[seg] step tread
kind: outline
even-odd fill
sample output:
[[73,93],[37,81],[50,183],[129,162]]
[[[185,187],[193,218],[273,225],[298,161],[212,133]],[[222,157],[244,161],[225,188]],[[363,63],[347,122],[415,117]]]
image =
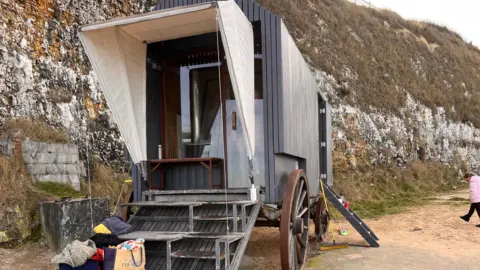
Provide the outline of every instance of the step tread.
[[117,237],[121,240],[132,240],[140,238],[142,238],[147,241],[174,241],[182,239],[184,235],[183,233],[170,233],[151,231],[136,231],[121,235]]
[[[193,217],[193,220],[200,221],[220,221],[233,220],[234,218],[233,216],[229,215],[230,216],[214,215],[198,215]],[[237,219],[241,219],[238,217],[237,215]]]
[[204,202],[189,201],[173,202],[166,202],[148,201],[144,201],[140,202],[137,202],[122,204],[122,206],[161,206],[172,207],[179,206],[177,207],[194,206],[199,206],[204,204]]
[[178,206],[179,207],[193,206],[210,205],[226,205],[224,204],[233,205],[245,205],[247,206],[256,204],[259,201],[243,200],[237,200],[233,201],[190,201],[172,202],[150,201],[135,202],[131,203],[122,204],[122,206],[143,206],[174,207]]
[[[225,189],[191,189],[187,190],[149,190],[142,192],[146,195],[173,195],[182,194],[180,195],[189,194],[225,194]],[[249,194],[249,188],[230,188],[226,190],[230,194]]]
[[[244,233],[229,233],[229,235],[228,236],[224,233],[207,233],[197,232],[194,232],[190,233],[185,233],[184,238],[194,238],[213,239],[222,239],[225,237],[229,237],[231,239],[240,239],[244,237]],[[229,239],[225,238],[226,239],[221,241],[226,241]]]
[[238,232],[226,234],[224,233],[215,233],[193,232],[176,232],[150,231],[135,231],[129,233],[118,236],[120,240],[133,240],[138,238],[142,238],[148,241],[174,241],[186,238],[211,239],[220,239],[220,241],[235,241],[244,237],[244,233],[238,233]]
[[[216,255],[215,252],[195,251],[178,250],[178,251],[173,252],[171,253],[171,257],[176,258],[182,258],[201,259],[216,259]],[[224,259],[224,254],[222,253],[221,252],[220,259]]]

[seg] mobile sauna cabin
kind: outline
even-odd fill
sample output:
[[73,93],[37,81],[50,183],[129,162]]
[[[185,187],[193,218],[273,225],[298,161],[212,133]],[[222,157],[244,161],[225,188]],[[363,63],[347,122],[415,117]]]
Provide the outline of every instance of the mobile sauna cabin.
[[307,259],[308,220],[314,217],[318,232],[323,234],[326,228],[324,212],[320,198],[319,179],[332,185],[330,125],[330,106],[319,91],[314,77],[282,20],[252,0],[222,1],[214,2],[202,0],[160,0],[155,11],[140,15],[115,19],[81,27],[79,36],[99,80],[105,96],[135,166],[133,199],[127,206],[138,208],[128,221],[135,231],[120,238],[127,239],[142,237],[146,240],[147,269],[238,269],[252,229],[255,225],[280,226],[282,265],[284,269],[301,269]]

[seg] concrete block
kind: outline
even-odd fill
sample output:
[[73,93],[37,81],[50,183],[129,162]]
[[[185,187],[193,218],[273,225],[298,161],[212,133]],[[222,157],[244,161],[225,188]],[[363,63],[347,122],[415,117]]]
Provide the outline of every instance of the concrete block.
[[69,180],[69,184],[73,187],[71,188],[75,189],[76,191],[80,191],[80,179],[79,175],[75,174],[70,174],[72,175],[68,175]]
[[46,148],[46,152],[49,153],[54,153],[56,154],[60,152],[63,152],[63,145],[59,144],[48,144]]
[[68,175],[65,179],[64,175],[58,174],[45,174],[43,175],[33,175],[33,177],[35,181],[44,182],[49,182],[61,184],[66,184],[68,179]]
[[78,147],[76,145],[72,144],[68,145],[66,145],[68,149],[69,150],[66,150],[69,154],[76,155],[80,154],[79,153]]
[[44,235],[47,241],[48,246],[58,254],[65,248],[65,246],[75,240],[85,241],[91,237],[93,233],[91,225],[93,220],[94,227],[99,224],[106,218],[109,217],[108,202],[108,198],[92,198],[91,203],[92,211],[90,211],[90,199],[76,199],[68,201],[58,202],[45,202],[40,204],[40,218]]
[[59,166],[55,164],[46,164],[46,174],[56,174],[63,173],[63,172]]
[[68,160],[70,164],[78,164],[79,162],[79,157],[78,153],[76,154],[71,154],[70,153],[69,158]]
[[48,170],[47,172],[47,167],[50,165],[44,164],[27,164],[26,167],[28,171],[31,175],[42,175],[49,174]]
[[33,152],[33,155],[38,152],[39,144],[38,142],[28,141],[23,141],[22,144],[22,152],[28,154],[32,154]]
[[78,174],[80,173],[79,169],[79,165],[77,164],[66,164],[64,167],[64,171],[65,173],[70,175],[71,174]]
[[56,163],[57,155],[52,153],[53,154],[47,153],[40,153],[40,152],[35,155],[36,156],[31,156],[31,158],[32,162],[30,162],[24,161],[27,163],[46,164],[54,164]]
[[69,159],[70,161],[70,155],[62,153],[58,153],[57,156],[56,163],[59,164],[68,164],[70,163]]

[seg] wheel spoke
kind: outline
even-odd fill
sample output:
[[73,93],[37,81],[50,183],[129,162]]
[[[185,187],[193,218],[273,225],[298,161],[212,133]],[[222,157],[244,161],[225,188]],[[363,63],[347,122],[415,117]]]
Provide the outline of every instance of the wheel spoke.
[[294,249],[294,244],[295,246],[293,239],[292,240],[292,235],[290,235],[291,242],[290,243],[290,251],[291,257],[290,264],[291,264],[290,268],[293,270],[295,270],[295,264],[294,264],[296,257],[296,253]]
[[304,214],[308,211],[308,207],[304,207],[297,216],[297,218],[299,218],[303,217]]
[[301,252],[301,248],[300,246],[296,241],[295,246],[296,259],[297,258],[296,264],[302,264],[303,259],[301,255],[302,255]]
[[305,189],[301,194],[300,196],[297,196],[294,208],[294,213],[298,213],[300,206],[301,206],[304,199],[307,193],[307,192]]
[[300,235],[296,235],[297,242],[301,245],[301,247],[305,248],[306,246],[305,241],[303,241],[301,236]]

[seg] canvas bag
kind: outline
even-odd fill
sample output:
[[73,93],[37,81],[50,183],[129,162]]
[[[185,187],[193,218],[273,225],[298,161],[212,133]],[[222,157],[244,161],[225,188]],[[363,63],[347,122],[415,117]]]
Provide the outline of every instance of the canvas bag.
[[132,250],[113,248],[104,248],[104,270],[145,270],[146,259],[145,256],[145,251],[143,243],[137,243],[138,247]]

